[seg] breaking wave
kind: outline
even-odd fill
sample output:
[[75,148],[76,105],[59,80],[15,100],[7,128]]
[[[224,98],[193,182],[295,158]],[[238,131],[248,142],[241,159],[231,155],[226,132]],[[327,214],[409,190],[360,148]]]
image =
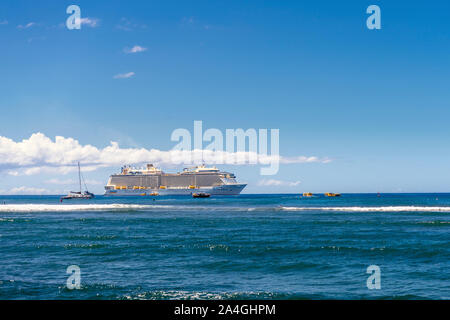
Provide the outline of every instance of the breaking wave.
[[363,207],[359,206],[333,207],[306,207],[284,206],[264,206],[258,207],[236,206],[222,206],[174,205],[140,204],[6,204],[0,206],[0,212],[65,212],[88,211],[111,211],[115,212],[128,211],[146,211],[171,210],[220,211],[244,211],[248,212],[259,211],[324,211],[347,212],[450,212],[450,206],[446,207],[424,206],[383,206],[373,207],[367,206]]
[[13,204],[9,205],[0,205],[0,212],[58,212],[81,211],[111,211],[134,210],[139,210],[158,207],[171,207],[169,206],[143,205],[129,204],[87,204],[81,205],[49,204]]
[[7,204],[5,205],[0,205],[0,212],[68,212],[91,211],[108,211],[117,212],[140,211],[159,211],[163,210],[200,211],[243,211],[247,212],[254,211],[268,211],[281,210],[281,206],[275,207],[258,207],[236,206],[219,206],[213,205],[209,206],[189,205],[175,205],[143,204],[84,204],[80,205],[70,204]]
[[355,212],[450,212],[450,207],[444,207],[422,206],[391,206],[369,207],[363,207],[353,206],[351,207],[281,207],[282,210],[289,211],[332,211]]

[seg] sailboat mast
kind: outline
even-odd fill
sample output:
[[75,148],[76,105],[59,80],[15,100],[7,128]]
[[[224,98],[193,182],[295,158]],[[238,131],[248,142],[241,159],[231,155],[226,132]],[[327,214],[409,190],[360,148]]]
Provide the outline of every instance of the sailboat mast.
[[80,168],[80,164],[78,161],[78,170],[79,180],[79,184],[80,194],[82,190],[81,185],[81,173]]

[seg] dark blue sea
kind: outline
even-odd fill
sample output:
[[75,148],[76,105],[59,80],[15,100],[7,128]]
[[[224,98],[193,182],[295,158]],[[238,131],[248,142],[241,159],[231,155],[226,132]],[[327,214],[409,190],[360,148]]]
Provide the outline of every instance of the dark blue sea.
[[[59,196],[0,196],[0,299],[450,299],[450,194],[345,194],[336,198],[318,197],[301,199],[298,195],[276,195],[246,195],[200,199],[185,197],[143,197],[111,198],[99,196],[92,200],[70,200],[59,204]],[[369,289],[367,285],[367,267],[374,264],[380,268],[380,289]],[[80,266],[80,289],[68,289],[66,283],[69,276],[66,272],[70,265]]]

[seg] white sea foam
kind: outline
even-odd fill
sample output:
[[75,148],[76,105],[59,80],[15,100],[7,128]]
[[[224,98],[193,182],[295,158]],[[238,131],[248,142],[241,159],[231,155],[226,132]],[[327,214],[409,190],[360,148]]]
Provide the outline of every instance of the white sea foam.
[[[91,204],[75,205],[71,204],[69,205],[63,204],[8,204],[4,205],[0,205],[0,212],[58,212],[81,211],[109,211],[132,210],[138,210],[151,208],[155,208],[155,205],[147,205],[125,204]],[[157,206],[160,207],[169,207],[167,206]]]
[[391,206],[369,207],[364,207],[354,206],[352,207],[281,207],[282,210],[291,211],[333,211],[356,212],[450,212],[450,207],[444,207],[422,206]]
[[[71,204],[7,204],[5,205],[0,205],[0,212],[61,212],[84,211],[154,211],[162,210],[201,211],[246,211],[253,208],[244,207],[222,206],[209,206],[187,205],[174,205],[140,204],[83,204],[79,205]],[[275,208],[261,208],[264,210],[271,210]]]
[[204,211],[244,211],[248,212],[257,211],[325,211],[352,212],[450,212],[450,207],[416,206],[389,206],[371,207],[367,206],[363,207],[359,206],[345,207],[293,207],[287,206],[265,207],[214,206],[182,205],[168,205],[146,204],[6,204],[0,206],[0,212],[63,212],[86,211],[148,211],[157,210]]
[[272,292],[258,292],[254,291],[234,292],[198,292],[182,291],[170,290],[168,291],[153,291],[138,293],[134,295],[130,295],[120,296],[117,298],[123,298],[129,300],[152,300],[157,299],[180,300],[211,300],[209,299],[218,300],[226,299],[245,298],[254,298],[258,299],[265,298],[272,298],[278,296],[279,294]]

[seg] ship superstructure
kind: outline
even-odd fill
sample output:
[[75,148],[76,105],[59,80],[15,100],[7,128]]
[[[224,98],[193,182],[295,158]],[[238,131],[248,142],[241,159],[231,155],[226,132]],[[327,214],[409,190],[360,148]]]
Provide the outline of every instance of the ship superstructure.
[[135,168],[128,166],[123,166],[120,173],[111,175],[105,189],[105,195],[189,195],[202,192],[214,195],[237,195],[245,188],[246,184],[238,183],[233,173],[221,171],[215,167],[207,167],[204,165],[188,168],[184,168],[182,172],[174,173],[166,173],[151,164],[147,164],[144,168]]

